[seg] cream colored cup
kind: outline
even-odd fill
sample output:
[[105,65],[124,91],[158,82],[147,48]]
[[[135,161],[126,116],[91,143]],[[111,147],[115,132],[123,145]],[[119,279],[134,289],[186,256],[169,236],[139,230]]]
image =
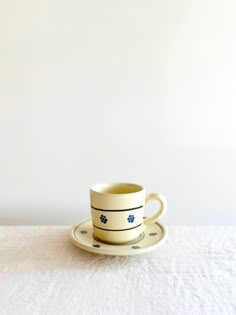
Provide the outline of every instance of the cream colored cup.
[[[95,239],[99,240],[106,243],[117,244],[123,244],[132,242],[142,238],[143,236],[144,226],[157,220],[162,215],[163,215],[166,209],[166,202],[164,197],[154,193],[146,195],[145,190],[142,186],[136,184],[124,183],[113,183],[109,184],[99,184],[91,187],[90,192],[91,212]],[[158,200],[160,204],[160,207],[157,213],[150,217],[143,219],[145,205],[152,200]]]

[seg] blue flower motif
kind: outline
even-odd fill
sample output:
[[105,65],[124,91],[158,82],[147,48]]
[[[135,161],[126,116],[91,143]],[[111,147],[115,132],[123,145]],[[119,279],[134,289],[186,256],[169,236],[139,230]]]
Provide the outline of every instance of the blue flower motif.
[[86,234],[89,233],[85,230],[81,230],[80,233],[82,234]]
[[148,234],[151,236],[156,236],[158,234],[156,232],[152,232]]
[[133,223],[135,219],[135,216],[133,215],[129,215],[127,219],[127,220],[129,223]]
[[105,224],[106,224],[108,220],[106,216],[102,215],[100,217],[101,222]]

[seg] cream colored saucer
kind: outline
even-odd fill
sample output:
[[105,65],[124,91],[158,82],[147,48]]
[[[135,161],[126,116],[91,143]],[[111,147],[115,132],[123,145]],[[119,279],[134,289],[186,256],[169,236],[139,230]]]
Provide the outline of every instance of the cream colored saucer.
[[73,243],[77,246],[84,250],[98,254],[109,255],[133,255],[142,254],[149,251],[153,250],[162,244],[167,237],[167,231],[164,226],[157,222],[145,225],[143,236],[136,241],[131,244],[120,245],[116,245],[106,244],[100,241],[95,240],[93,236],[93,228],[91,219],[87,219],[75,226],[74,226],[71,232],[71,238]]

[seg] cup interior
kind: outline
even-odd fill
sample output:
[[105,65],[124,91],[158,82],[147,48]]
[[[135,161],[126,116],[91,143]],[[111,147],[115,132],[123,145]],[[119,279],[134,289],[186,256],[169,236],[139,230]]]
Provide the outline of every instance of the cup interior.
[[116,195],[123,194],[129,194],[139,192],[143,190],[143,187],[139,185],[135,184],[127,183],[113,183],[111,184],[100,184],[92,186],[91,190],[99,193],[106,194]]

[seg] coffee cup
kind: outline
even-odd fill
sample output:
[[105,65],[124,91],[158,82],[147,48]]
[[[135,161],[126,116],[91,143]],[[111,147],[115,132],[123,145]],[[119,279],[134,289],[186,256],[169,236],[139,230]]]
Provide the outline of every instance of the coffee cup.
[[[150,224],[154,222],[163,215],[166,209],[166,201],[164,197],[156,193],[145,194],[145,188],[138,184],[126,183],[112,183],[110,184],[98,184],[91,187],[90,192],[90,197],[92,221],[93,226],[94,238],[102,242],[110,244],[125,244],[135,242],[143,237],[144,233],[145,225]],[[152,216],[144,218],[144,207],[152,200],[157,200],[160,205],[159,210]]]

